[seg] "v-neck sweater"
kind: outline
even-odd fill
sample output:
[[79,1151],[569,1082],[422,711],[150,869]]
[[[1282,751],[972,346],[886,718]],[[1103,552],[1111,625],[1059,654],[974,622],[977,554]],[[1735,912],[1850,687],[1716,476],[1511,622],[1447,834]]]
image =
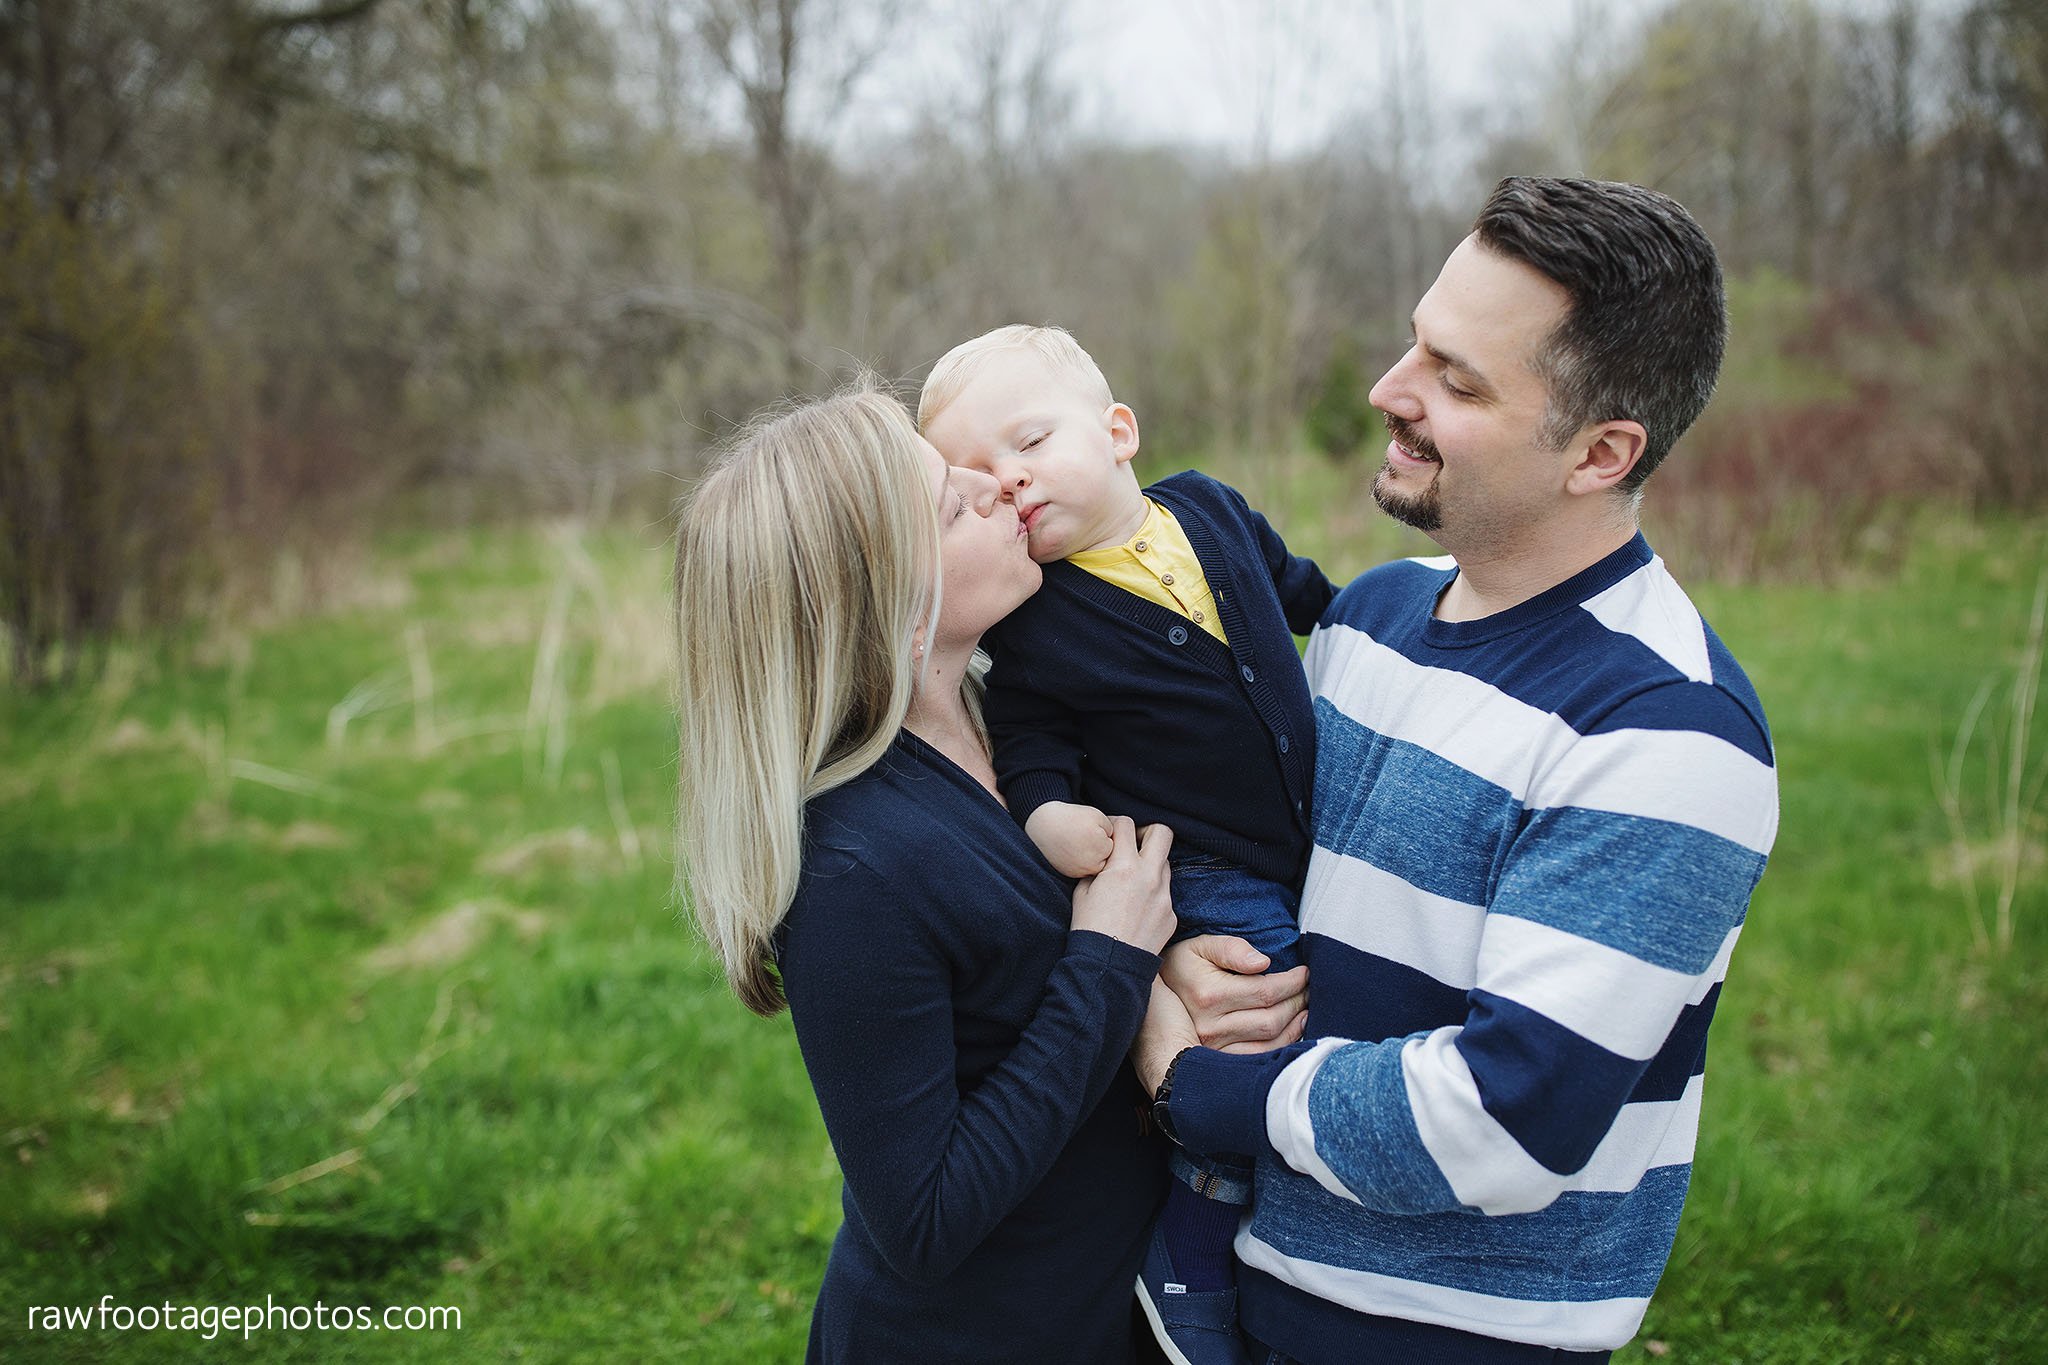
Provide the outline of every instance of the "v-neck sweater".
[[1047,801],[1081,802],[1144,824],[1161,821],[1175,830],[1176,848],[1206,852],[1284,884],[1299,885],[1311,843],[1315,719],[1294,636],[1310,632],[1335,591],[1313,561],[1290,553],[1279,535],[1233,488],[1192,470],[1161,481],[1144,492],[1173,513],[1202,567],[1229,643],[1223,643],[1172,611],[1063,561],[1048,564],[1040,590],[983,638],[992,661],[985,707],[1000,786],[1019,824]]
[[807,803],[803,868],[794,904],[777,935],[777,959],[804,1061],[844,1178],[843,1215],[814,1312],[808,1358],[815,1362],[958,1360],[1128,1365],[1131,1287],[1164,1183],[1160,1143],[1140,1117],[1145,1104],[1124,1057],[1147,1007],[1157,956],[1099,933],[1071,930],[1070,885],[1046,864],[996,798],[956,764],[906,729],[870,770]]

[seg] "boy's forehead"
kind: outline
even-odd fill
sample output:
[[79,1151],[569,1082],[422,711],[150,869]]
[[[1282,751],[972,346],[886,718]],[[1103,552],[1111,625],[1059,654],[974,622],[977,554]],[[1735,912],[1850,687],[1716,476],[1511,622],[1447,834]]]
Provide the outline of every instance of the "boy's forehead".
[[1043,413],[1068,399],[1078,387],[1068,373],[1028,350],[1014,349],[989,354],[974,370],[957,395],[933,419],[931,425],[940,434],[998,435],[1007,427]]
[[1056,397],[1074,386],[1072,377],[1037,353],[1022,347],[1010,347],[989,354],[972,374],[961,394],[962,398],[976,397],[985,406],[1012,408]]

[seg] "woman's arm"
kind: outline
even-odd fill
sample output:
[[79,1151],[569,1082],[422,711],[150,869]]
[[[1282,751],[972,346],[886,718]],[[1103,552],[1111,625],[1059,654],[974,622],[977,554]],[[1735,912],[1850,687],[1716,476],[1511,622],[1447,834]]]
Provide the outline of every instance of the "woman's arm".
[[944,926],[915,907],[892,904],[904,894],[863,864],[853,863],[840,875],[811,879],[783,957],[783,975],[801,1047],[855,1210],[889,1266],[908,1279],[929,1283],[949,1275],[1042,1180],[1085,1116],[1101,1101],[1142,1019],[1158,960],[1154,953],[1096,931],[1071,931],[1034,1015],[1009,1055],[969,1090],[960,1089],[954,1036],[953,965],[942,943]]

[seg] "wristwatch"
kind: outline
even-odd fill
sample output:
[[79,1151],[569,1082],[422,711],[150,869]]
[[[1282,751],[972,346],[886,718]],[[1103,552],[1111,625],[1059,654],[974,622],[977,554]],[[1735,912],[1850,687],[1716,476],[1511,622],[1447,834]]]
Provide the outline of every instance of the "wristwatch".
[[1170,1061],[1152,1101],[1152,1111],[1154,1120],[1164,1135],[1177,1146],[1182,1145],[1175,1131],[1171,1116],[1170,1099],[1177,1067],[1181,1059],[1194,1049],[1192,1045],[1176,1053]]

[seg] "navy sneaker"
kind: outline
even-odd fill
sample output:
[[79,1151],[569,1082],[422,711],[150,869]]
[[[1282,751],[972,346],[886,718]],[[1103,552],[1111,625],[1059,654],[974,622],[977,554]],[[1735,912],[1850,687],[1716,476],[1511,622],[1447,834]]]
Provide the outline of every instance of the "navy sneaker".
[[1176,1365],[1251,1365],[1237,1328],[1237,1289],[1197,1292],[1176,1281],[1161,1227],[1155,1225],[1146,1256],[1136,1283],[1137,1296],[1155,1336],[1168,1359]]

